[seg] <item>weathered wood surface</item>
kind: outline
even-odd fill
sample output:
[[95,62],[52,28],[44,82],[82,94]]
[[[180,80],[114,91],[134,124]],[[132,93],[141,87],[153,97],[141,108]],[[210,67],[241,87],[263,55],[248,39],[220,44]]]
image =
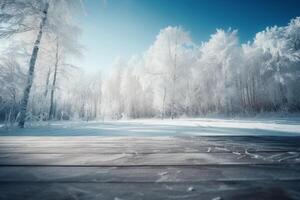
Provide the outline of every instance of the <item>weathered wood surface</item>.
[[253,137],[248,136],[176,137],[57,137],[29,137],[25,136],[15,137],[4,136],[0,138],[0,199],[100,199],[110,199],[114,200],[129,199],[234,199],[300,199],[300,137]]

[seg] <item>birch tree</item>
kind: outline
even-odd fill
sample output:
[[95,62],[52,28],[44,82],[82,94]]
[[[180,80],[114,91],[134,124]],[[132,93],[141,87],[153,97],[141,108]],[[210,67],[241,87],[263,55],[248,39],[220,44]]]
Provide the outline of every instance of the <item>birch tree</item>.
[[193,57],[193,45],[190,38],[189,34],[179,27],[168,27],[160,31],[154,43],[149,49],[147,53],[146,64],[147,72],[153,75],[153,78],[157,84],[156,87],[156,98],[158,98],[158,102],[161,102],[161,113],[162,119],[166,112],[166,106],[168,115],[173,119],[178,113],[181,107],[182,102],[185,98],[185,94],[181,95],[181,93],[183,90],[182,85],[187,85],[183,83],[188,80],[186,79],[189,74],[189,68],[191,64],[190,58]]
[[19,127],[23,128],[25,123],[27,107],[34,76],[36,62],[38,57],[41,41],[45,31],[52,32],[58,31],[62,27],[64,22],[70,15],[69,9],[72,7],[73,8],[76,3],[75,1],[63,0],[5,0],[0,3],[1,12],[0,19],[0,37],[9,37],[15,34],[25,32],[32,31],[36,34],[36,38],[34,42],[32,51],[29,63],[29,67],[27,77],[27,81],[21,102],[20,112]]

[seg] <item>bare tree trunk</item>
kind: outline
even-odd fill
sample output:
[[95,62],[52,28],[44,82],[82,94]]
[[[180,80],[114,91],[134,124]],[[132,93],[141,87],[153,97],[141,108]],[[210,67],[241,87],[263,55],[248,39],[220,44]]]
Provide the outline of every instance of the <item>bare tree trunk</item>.
[[54,111],[54,95],[56,84],[57,73],[59,58],[59,47],[58,40],[57,38],[56,52],[55,61],[55,65],[53,79],[51,90],[50,106],[49,115],[49,119],[53,119]]
[[256,75],[252,74],[252,102],[253,106],[252,104],[254,110],[257,111],[256,95],[256,89],[255,80],[255,76]]
[[94,100],[94,111],[93,118],[96,119],[97,119],[98,109],[98,97],[97,95],[96,100]]
[[173,80],[172,88],[171,103],[171,114],[170,112],[171,116],[172,121],[174,119],[175,111],[175,81]]
[[247,106],[248,110],[250,106],[251,108],[251,100],[249,90],[249,82],[248,84],[249,80],[247,78],[246,83],[246,92]]
[[166,93],[166,88],[164,87],[163,101],[162,110],[162,116],[161,114],[162,121],[164,119],[165,115],[165,107]]
[[47,97],[49,86],[49,82],[50,78],[51,68],[49,67],[47,74],[46,83],[45,92],[44,93],[44,97]]
[[29,69],[27,77],[27,82],[26,86],[24,90],[23,96],[21,102],[20,119],[18,124],[20,128],[24,128],[24,123],[25,125],[27,107],[29,98],[30,92],[32,86],[34,73],[36,60],[38,55],[39,47],[43,33],[43,29],[45,25],[47,18],[47,14],[49,5],[50,4],[46,3],[43,13],[44,15],[40,24],[39,30],[36,41],[35,41],[29,65]]

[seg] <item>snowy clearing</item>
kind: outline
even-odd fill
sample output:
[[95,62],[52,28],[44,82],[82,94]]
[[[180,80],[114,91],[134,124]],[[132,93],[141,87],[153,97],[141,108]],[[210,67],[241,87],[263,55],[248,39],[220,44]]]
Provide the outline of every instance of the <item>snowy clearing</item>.
[[133,120],[107,121],[92,121],[88,122],[80,121],[59,121],[43,123],[35,123],[24,129],[12,128],[6,129],[8,128],[0,127],[0,135],[18,135],[41,136],[45,135],[52,136],[83,136],[87,135],[94,136],[180,136],[193,135],[197,136],[230,135],[250,135],[257,136],[261,135],[276,136],[295,136],[300,135],[300,118],[269,118],[235,119],[223,119],[203,118],[201,119],[185,119],[165,120],[155,119]]

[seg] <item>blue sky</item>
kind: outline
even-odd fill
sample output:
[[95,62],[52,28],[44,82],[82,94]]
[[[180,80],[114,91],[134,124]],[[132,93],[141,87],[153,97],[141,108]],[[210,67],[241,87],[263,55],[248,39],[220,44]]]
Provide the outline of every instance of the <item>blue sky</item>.
[[84,57],[77,64],[88,71],[108,70],[116,58],[120,57],[126,59],[135,54],[140,54],[147,50],[150,45],[154,42],[156,36],[160,30],[168,26],[181,26],[186,30],[190,32],[194,42],[199,43],[202,41],[207,41],[212,33],[218,28],[226,29],[230,28],[239,30],[240,41],[245,42],[252,39],[257,32],[261,31],[268,26],[278,25],[279,26],[286,25],[290,19],[300,15],[300,0],[85,0],[85,7],[87,15],[80,18],[80,23],[83,29],[82,35],[79,41],[85,46]]

